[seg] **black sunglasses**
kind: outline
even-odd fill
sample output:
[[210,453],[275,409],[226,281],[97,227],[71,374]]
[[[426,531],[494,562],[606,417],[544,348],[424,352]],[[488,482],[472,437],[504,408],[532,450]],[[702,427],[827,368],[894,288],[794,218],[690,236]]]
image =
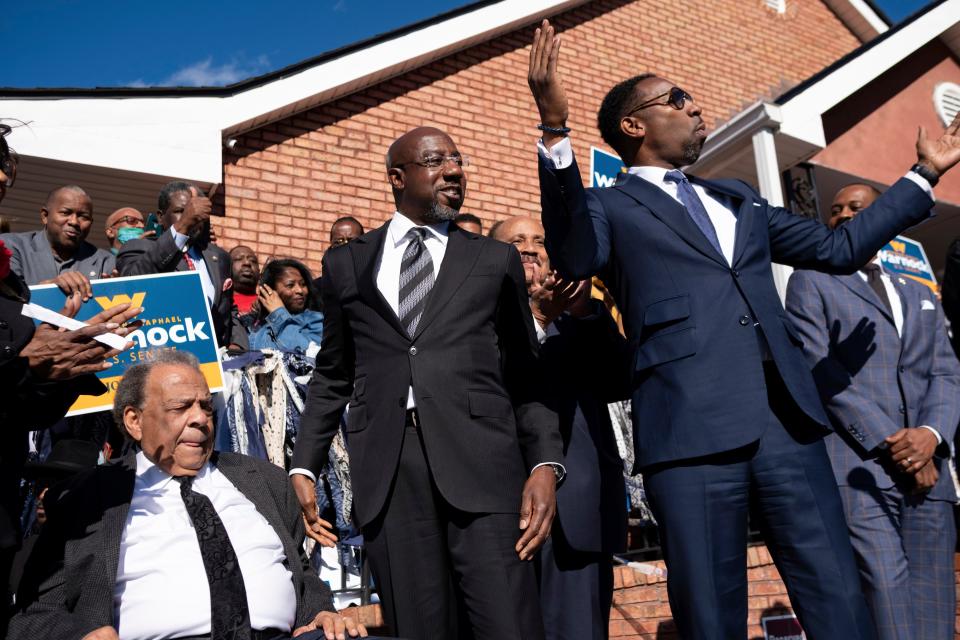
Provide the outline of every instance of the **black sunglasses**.
[[[694,101],[693,97],[687,92],[679,87],[672,87],[669,91],[661,94],[642,103],[625,115],[630,115],[642,109],[652,106],[664,106],[668,105],[677,110],[681,110],[684,108],[686,101]],[[668,99],[664,102],[656,102],[664,97]]]

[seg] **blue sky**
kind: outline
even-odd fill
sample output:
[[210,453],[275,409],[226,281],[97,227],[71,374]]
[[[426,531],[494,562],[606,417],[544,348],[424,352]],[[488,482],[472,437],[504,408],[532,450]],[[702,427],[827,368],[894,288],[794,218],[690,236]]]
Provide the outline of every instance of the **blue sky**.
[[[420,0],[408,4],[381,0],[274,0],[270,1],[236,0],[229,2],[170,0],[23,0],[6,3],[0,18],[0,38],[7,53],[0,86],[15,87],[186,86],[223,85],[265,73],[342,46],[471,3],[465,0]],[[874,0],[894,20],[900,20],[925,4],[926,0]]]

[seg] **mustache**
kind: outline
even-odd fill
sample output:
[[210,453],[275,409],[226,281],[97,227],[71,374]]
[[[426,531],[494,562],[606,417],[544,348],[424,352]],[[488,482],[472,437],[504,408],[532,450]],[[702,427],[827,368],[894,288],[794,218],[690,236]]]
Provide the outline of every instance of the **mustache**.
[[521,253],[521,263],[529,263],[538,265],[542,264],[539,256],[532,254]]

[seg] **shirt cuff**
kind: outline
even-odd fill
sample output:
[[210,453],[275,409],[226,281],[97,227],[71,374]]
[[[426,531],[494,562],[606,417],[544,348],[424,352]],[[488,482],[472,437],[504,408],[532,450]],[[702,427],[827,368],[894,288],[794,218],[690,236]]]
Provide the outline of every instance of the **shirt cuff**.
[[302,468],[291,468],[288,473],[288,476],[298,475],[302,475],[307,477],[311,479],[314,483],[318,482],[316,476],[310,471],[306,469]]
[[549,327],[541,327],[540,322],[534,317],[534,323],[536,334],[538,341],[542,345],[547,338],[547,333],[546,331]]
[[919,174],[913,171],[908,171],[904,177],[913,182],[927,193],[930,198],[935,201],[935,197],[933,193],[933,189],[928,180]]
[[938,430],[933,427],[926,425],[922,425],[917,428],[922,428],[927,429],[934,433],[937,439],[938,446],[943,443],[943,439],[941,435]]
[[571,166],[573,162],[573,152],[569,137],[565,137],[548,149],[544,144],[542,139],[538,140],[537,146],[540,154],[544,159],[553,163],[554,169],[560,170],[565,169]]
[[566,474],[566,470],[563,464],[552,462],[543,462],[535,465],[531,471],[531,475],[540,467],[547,466],[551,466],[555,471],[559,471],[559,474],[557,476],[557,482],[558,484],[565,478]]
[[170,228],[170,232],[173,236],[174,241],[177,247],[182,251],[185,247],[189,239],[189,236],[179,233],[172,225]]

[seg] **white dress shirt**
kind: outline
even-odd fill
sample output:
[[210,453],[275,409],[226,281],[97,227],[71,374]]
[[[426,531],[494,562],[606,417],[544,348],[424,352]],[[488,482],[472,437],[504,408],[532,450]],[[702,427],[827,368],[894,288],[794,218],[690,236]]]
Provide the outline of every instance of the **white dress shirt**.
[[[184,253],[187,253],[194,264],[194,268],[200,276],[203,291],[209,305],[212,305],[215,299],[216,293],[210,274],[203,258],[202,252],[195,245],[190,245],[189,249]],[[169,232],[172,233],[175,244],[182,252],[189,241],[189,236],[180,233],[171,225]]]
[[[902,337],[904,317],[901,298],[894,286],[890,277],[884,270],[881,262],[877,256],[871,262],[880,267],[881,281],[882,282],[891,306],[891,311],[898,336]],[[928,429],[936,435],[938,444],[942,443],[942,437],[937,429],[931,426],[925,425],[919,427]],[[856,272],[864,282],[868,281],[867,275],[861,271]]]
[[[399,315],[399,279],[403,255],[411,239],[406,235],[416,224],[401,213],[396,212],[387,229],[387,236],[376,266],[376,283],[378,289],[395,314]],[[432,258],[435,281],[444,257],[448,239],[449,222],[441,222],[424,227],[428,232],[425,237],[424,243]],[[414,409],[416,405],[412,385],[408,391],[407,409]]]
[[[209,634],[211,630],[211,610],[209,586],[196,534],[180,494],[180,484],[139,452],[134,491],[121,541],[114,596],[115,623],[121,640],[145,640]],[[193,483],[193,489],[209,498],[223,523],[237,556],[246,590],[252,628],[291,630],[296,618],[297,597],[280,538],[269,523],[223,473],[208,463],[198,474]]]

